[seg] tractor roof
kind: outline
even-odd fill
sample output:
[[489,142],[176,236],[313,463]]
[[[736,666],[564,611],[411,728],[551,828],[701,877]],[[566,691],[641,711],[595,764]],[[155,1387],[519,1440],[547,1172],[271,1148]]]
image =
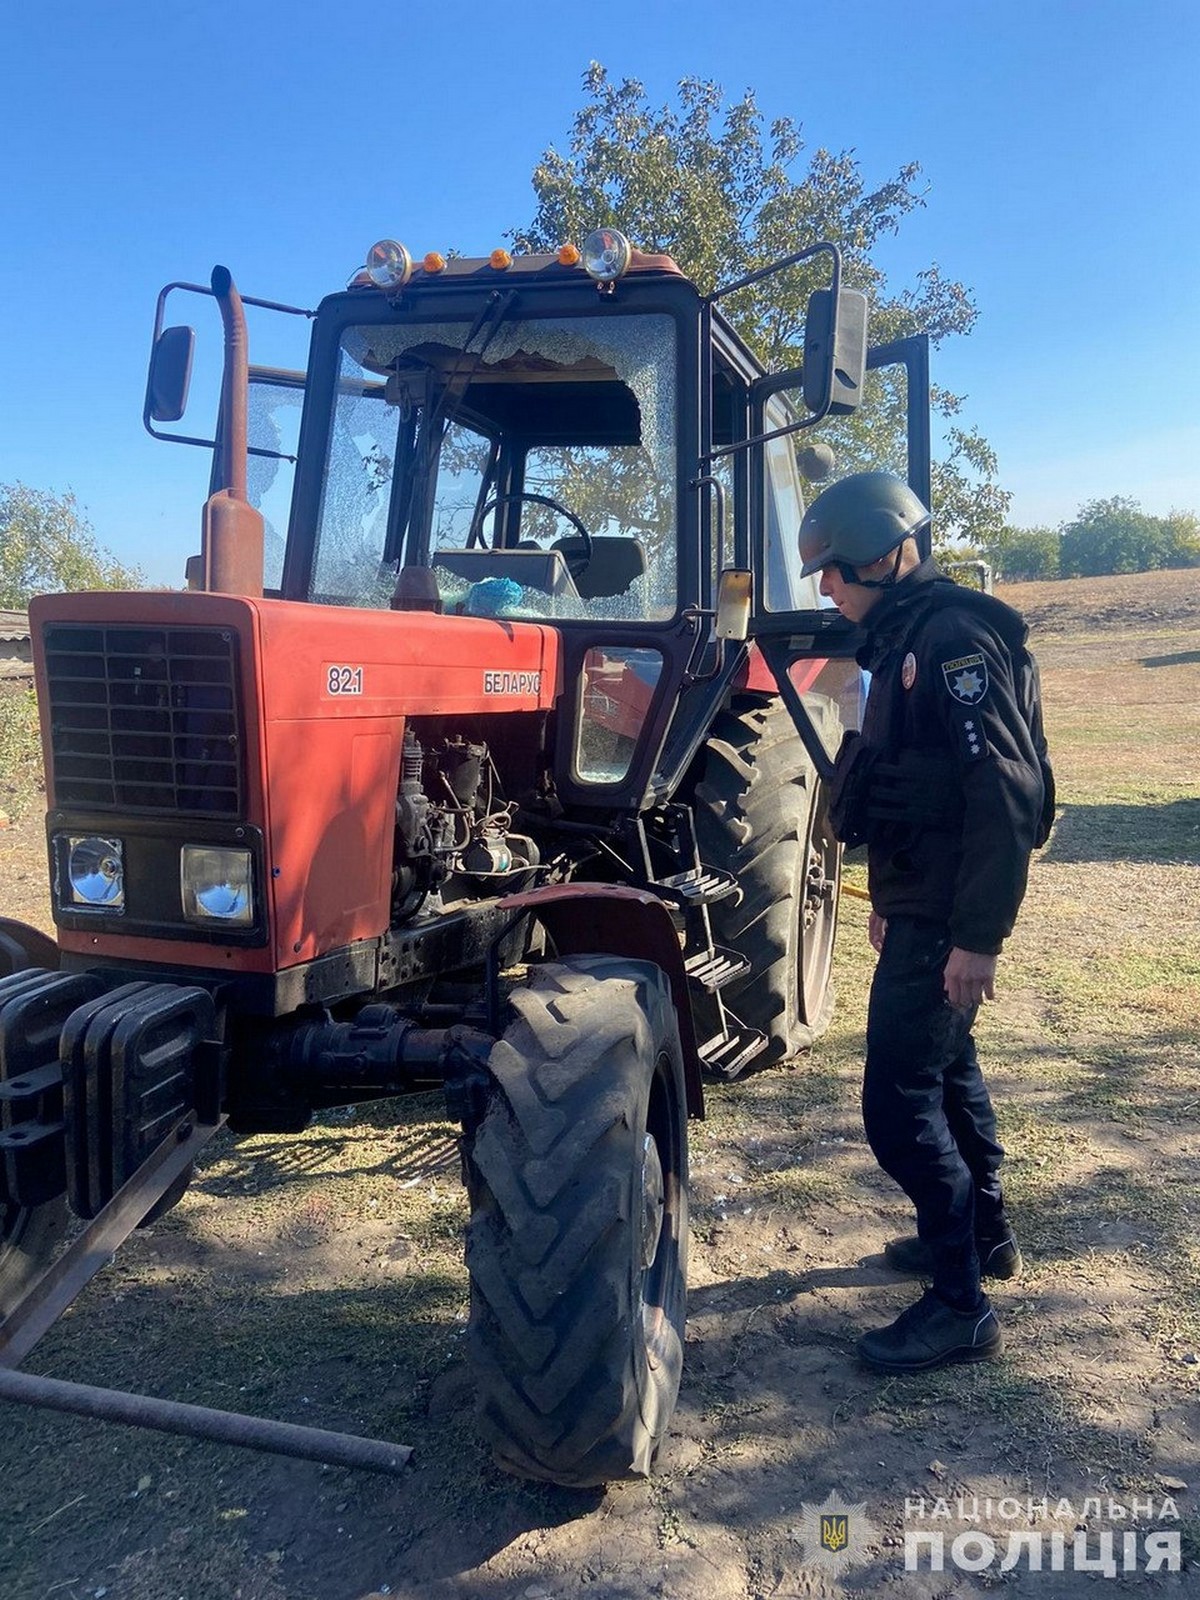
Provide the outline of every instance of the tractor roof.
[[[555,254],[543,253],[512,254],[506,250],[497,250],[489,257],[441,256],[434,251],[414,261],[409,282],[430,284],[439,279],[491,281],[514,277],[564,281],[574,277],[587,278],[577,251],[575,260],[570,259],[568,247]],[[680,278],[686,276],[673,258],[666,254],[632,249],[626,275],[665,274]],[[375,288],[364,268],[352,278],[347,287],[354,290]]]

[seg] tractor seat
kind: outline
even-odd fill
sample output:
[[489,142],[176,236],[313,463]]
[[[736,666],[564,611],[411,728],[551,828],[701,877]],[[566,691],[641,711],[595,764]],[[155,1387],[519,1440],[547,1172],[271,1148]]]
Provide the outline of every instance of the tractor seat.
[[[646,552],[639,540],[620,535],[591,535],[592,556],[585,568],[575,576],[575,586],[584,600],[625,594],[639,579],[645,578],[647,570]],[[567,536],[555,542],[553,549],[557,551],[569,551],[572,556],[579,555],[582,543],[578,536]]]

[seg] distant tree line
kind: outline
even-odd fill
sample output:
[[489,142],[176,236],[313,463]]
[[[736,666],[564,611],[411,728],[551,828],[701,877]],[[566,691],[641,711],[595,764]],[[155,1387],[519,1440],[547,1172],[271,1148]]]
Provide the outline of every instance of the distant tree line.
[[995,536],[979,541],[971,553],[989,563],[997,575],[1009,581],[1095,576],[1200,566],[1200,518],[1194,512],[1174,511],[1164,517],[1148,515],[1133,498],[1117,496],[1085,502],[1074,519],[1055,528],[1004,526]]

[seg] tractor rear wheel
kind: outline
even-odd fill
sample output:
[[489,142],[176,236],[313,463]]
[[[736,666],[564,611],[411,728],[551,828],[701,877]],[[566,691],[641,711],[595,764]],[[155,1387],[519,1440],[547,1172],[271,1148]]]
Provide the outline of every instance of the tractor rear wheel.
[[67,1230],[68,1216],[65,1201],[61,1198],[36,1207],[20,1207],[0,1199],[0,1321],[7,1315],[31,1282],[50,1264]]
[[539,965],[510,997],[512,1020],[488,1058],[492,1081],[484,1116],[465,1147],[471,1210],[466,1255],[472,1289],[468,1346],[477,1379],[479,1423],[501,1467],[522,1476],[579,1488],[649,1474],[675,1407],[682,1370],[688,1237],[686,1106],[678,1026],[666,977],[649,963],[595,955]]
[[[841,852],[828,821],[826,793],[781,699],[736,703],[717,718],[702,756],[702,769],[695,790],[696,835],[701,860],[736,874],[740,893],[709,908],[714,940],[749,958],[750,970],[721,993],[738,1020],[765,1033],[769,1045],[753,1064],[765,1065],[807,1049],[827,1030],[833,1013],[832,955],[836,928]],[[826,741],[836,744],[840,723],[834,702],[810,695],[810,714]]]

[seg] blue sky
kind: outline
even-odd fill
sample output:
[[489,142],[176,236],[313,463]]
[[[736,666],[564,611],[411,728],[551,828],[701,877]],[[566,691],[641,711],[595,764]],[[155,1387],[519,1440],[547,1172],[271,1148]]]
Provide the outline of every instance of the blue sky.
[[310,306],[343,283],[376,237],[399,236],[417,253],[450,245],[482,255],[533,214],[529,173],[547,145],[565,146],[588,60],[642,80],[656,103],[686,74],[716,79],[732,99],[751,86],[765,115],[798,119],[810,148],[854,149],[869,185],[913,159],[921,164],[929,198],[879,257],[896,290],[931,261],[972,287],[981,314],[975,332],[935,355],[935,380],[967,396],[966,415],[995,445],[1017,523],[1061,522],[1089,498],[1128,493],[1151,512],[1200,508],[1200,6],[1193,0],[923,0],[923,4],[611,0],[605,5],[342,6],[308,0],[251,4],[113,0],[105,7],[68,1],[11,8],[6,18],[0,122],[4,232],[0,270],[0,480],[75,492],[103,542],[158,582],[181,583],[184,557],[195,547],[208,466],[201,452],[152,442],[139,421],[156,292],[172,278],[206,282],[213,263],[229,265],[244,293]]

